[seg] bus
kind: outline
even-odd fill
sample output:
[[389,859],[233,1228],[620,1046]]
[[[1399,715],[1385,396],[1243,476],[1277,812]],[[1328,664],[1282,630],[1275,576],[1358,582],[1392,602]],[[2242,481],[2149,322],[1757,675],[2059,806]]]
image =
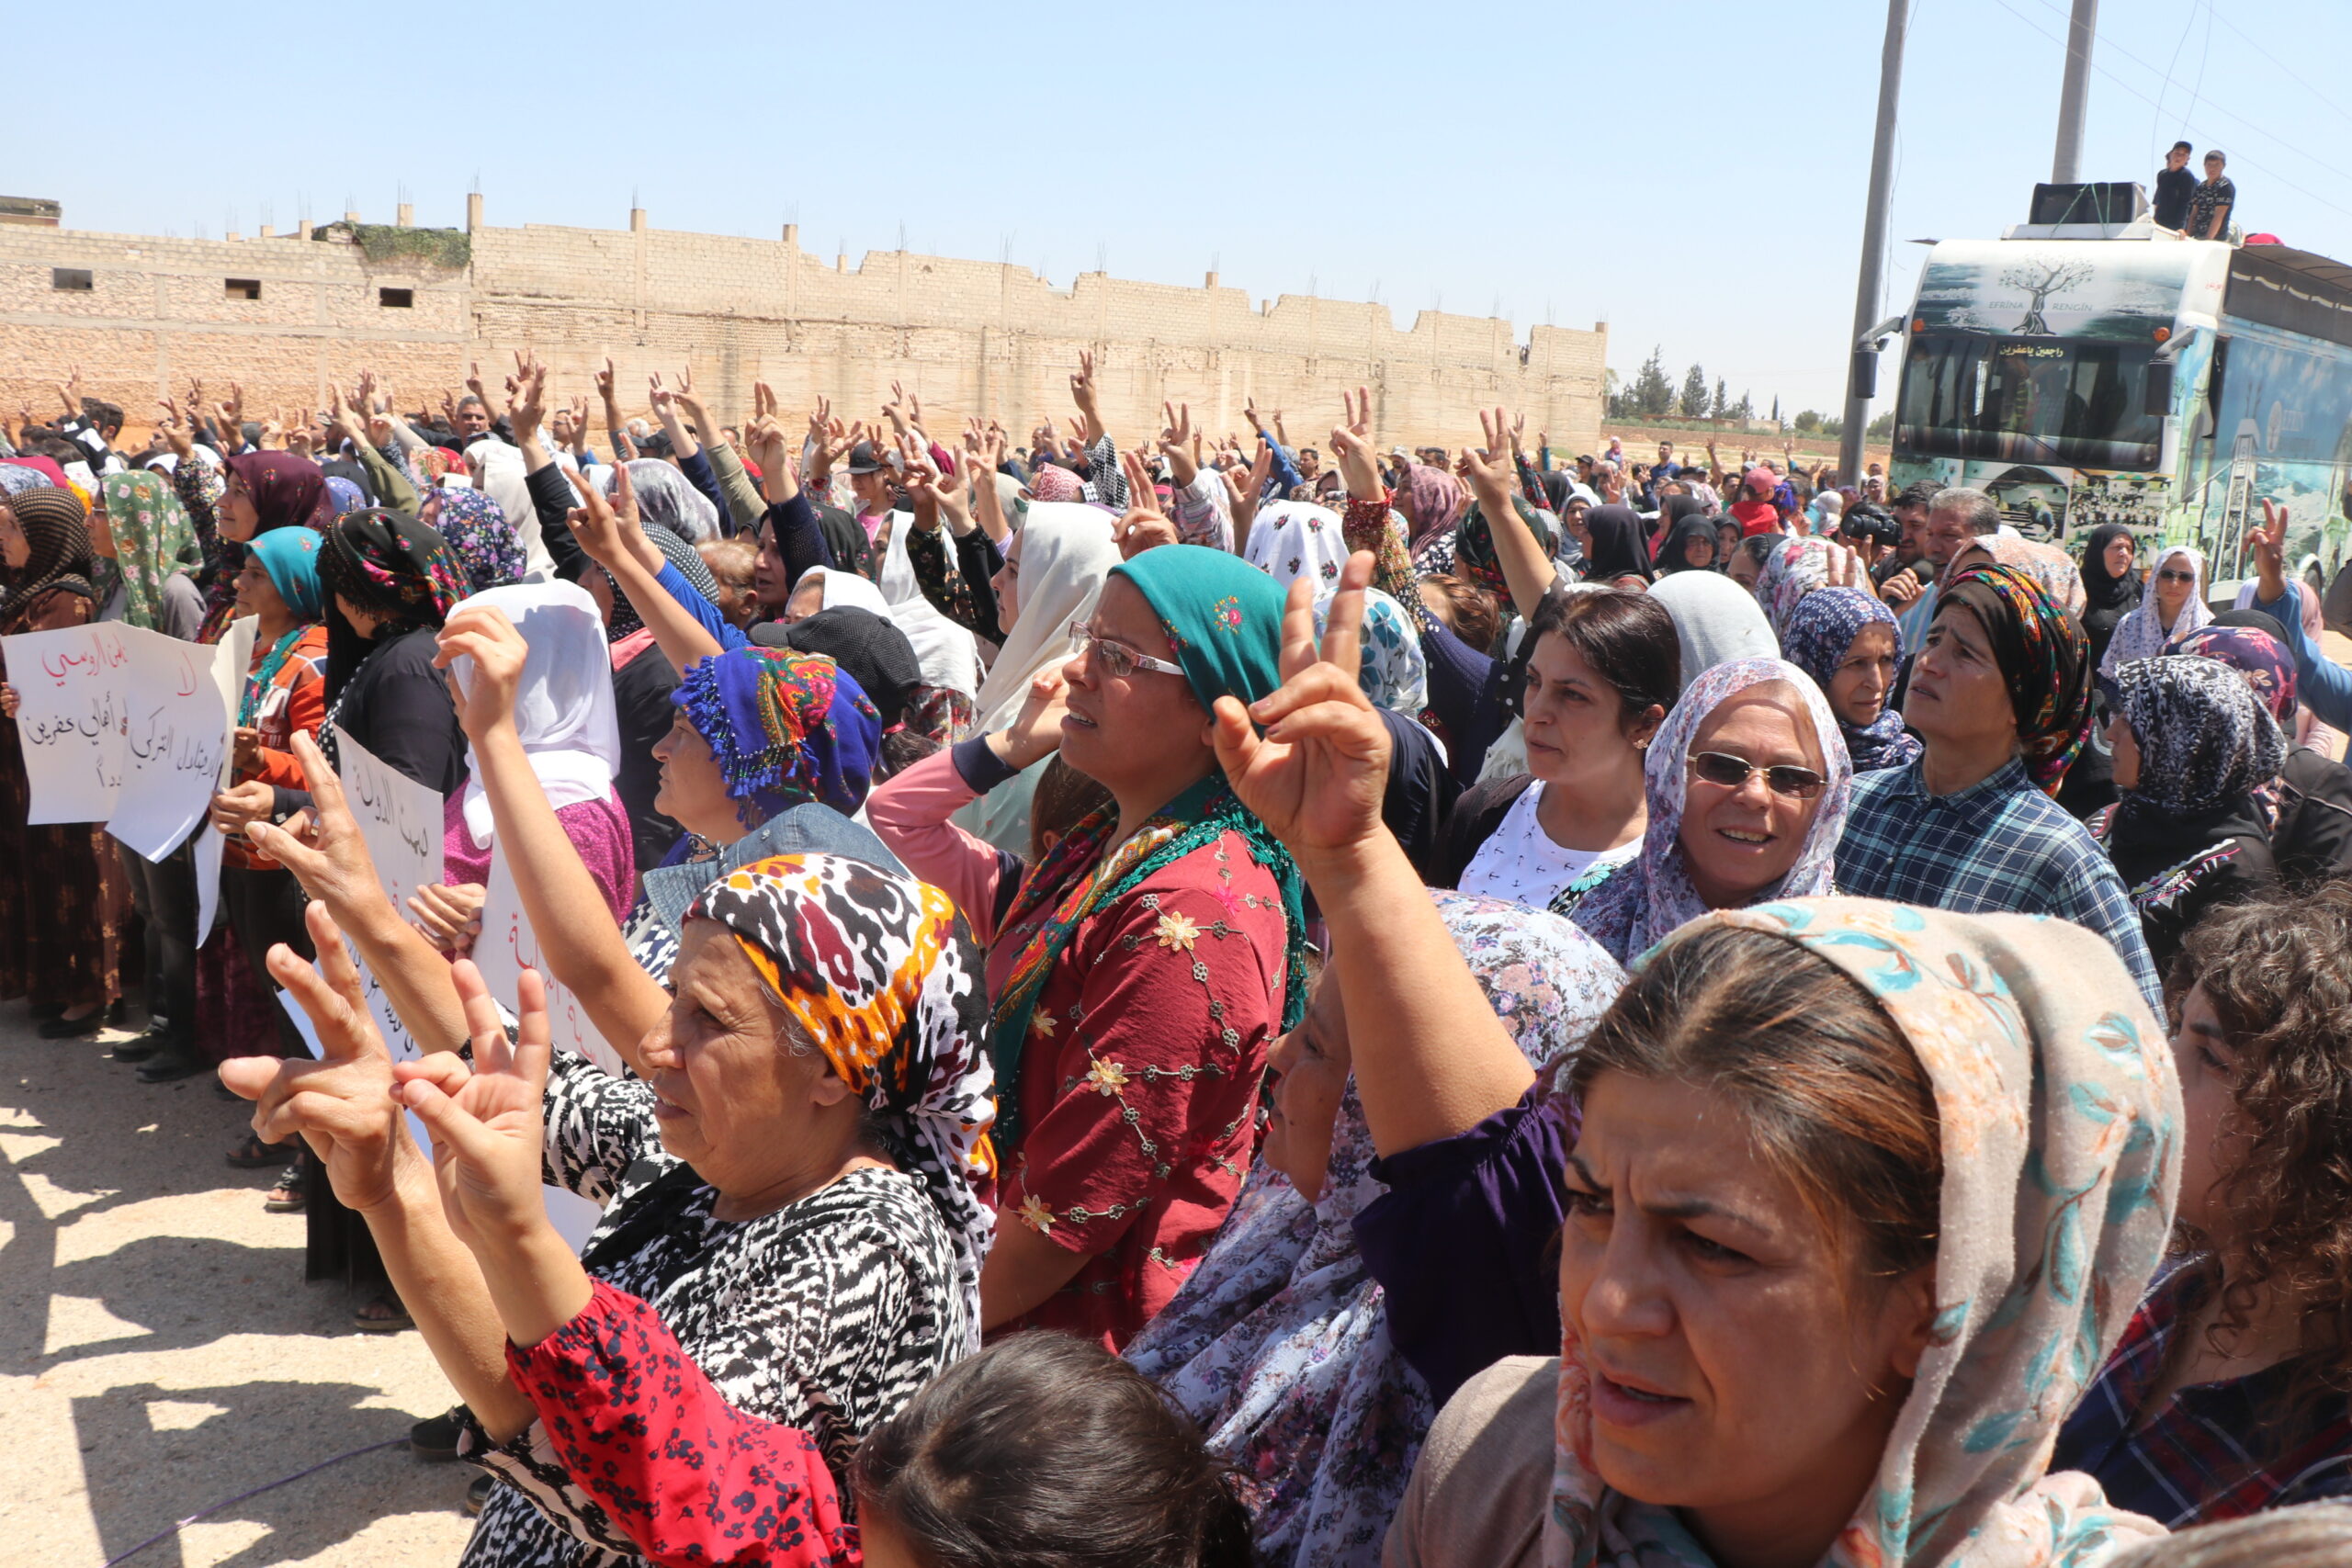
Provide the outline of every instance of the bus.
[[2225,606],[2254,572],[2245,537],[2267,497],[2289,509],[2288,567],[2324,598],[2331,624],[2352,620],[2352,579],[2328,595],[2352,544],[2352,266],[2280,244],[2191,241],[2156,227],[2145,217],[2119,225],[2019,226],[2001,240],[1939,242],[1928,254],[1905,331],[1889,473],[1894,489],[1919,479],[1986,489],[2018,532],[2079,551],[2079,536],[2105,523],[2123,523],[2148,547],[2176,542],[2196,546],[2207,560],[2207,595]]

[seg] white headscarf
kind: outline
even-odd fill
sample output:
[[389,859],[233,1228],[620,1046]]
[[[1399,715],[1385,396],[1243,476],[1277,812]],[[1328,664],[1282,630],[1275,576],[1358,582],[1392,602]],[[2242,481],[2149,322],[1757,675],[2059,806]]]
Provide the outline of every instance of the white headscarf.
[[[482,605],[501,610],[522,635],[528,647],[514,701],[515,728],[551,807],[606,799],[622,756],[605,630],[594,602],[576,583],[550,582],[492,588],[459,602],[451,611]],[[492,814],[469,747],[462,806],[468,830],[476,844],[489,845],[494,835]],[[452,665],[460,682],[470,685],[471,660],[461,656]]]
[[[2204,564],[2201,555],[2190,546],[2177,544],[2162,547],[2150,571],[2140,604],[2118,622],[2101,661],[2098,673],[2111,678],[2121,664],[2160,655],[2168,644],[2211,624],[2213,617],[2204,600]],[[2194,578],[2188,597],[2169,628],[2163,625],[2156,597],[2158,573],[2176,557],[2187,557]]]
[[[690,543],[699,544],[721,538],[717,507],[676,468],[660,459],[639,458],[627,464],[641,519],[665,525]],[[617,485],[616,468],[601,465],[595,478],[609,498]]]
[[1246,558],[1271,575],[1283,588],[1301,576],[1313,576],[1317,596],[1334,591],[1349,554],[1340,515],[1328,508],[1307,502],[1282,502],[1261,508],[1251,524],[1246,546]]
[[907,553],[907,537],[914,525],[911,513],[890,513],[891,535],[877,584],[888,615],[912,644],[925,684],[976,696],[981,683],[977,641],[970,632],[937,611],[922,593]]
[[1726,575],[1708,571],[1688,570],[1669,574],[1650,587],[1650,594],[1667,608],[1674,622],[1681,654],[1680,688],[1686,690],[1706,670],[1733,660],[1779,657],[1781,646],[1755,596]]

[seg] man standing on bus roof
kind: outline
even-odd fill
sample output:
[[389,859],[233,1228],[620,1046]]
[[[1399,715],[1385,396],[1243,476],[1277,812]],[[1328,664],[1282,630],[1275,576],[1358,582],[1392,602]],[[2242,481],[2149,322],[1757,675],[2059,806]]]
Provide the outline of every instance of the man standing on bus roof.
[[2189,238],[2211,240],[2225,239],[2226,226],[2235,203],[2234,185],[2224,174],[2225,157],[2219,150],[2209,151],[2203,159],[2207,178],[2194,188],[2186,232]]
[[2155,225],[2178,232],[2185,227],[2197,182],[2187,167],[2193,152],[2190,142],[2181,141],[2176,142],[2166,156],[2164,167],[2156,175],[2153,216]]

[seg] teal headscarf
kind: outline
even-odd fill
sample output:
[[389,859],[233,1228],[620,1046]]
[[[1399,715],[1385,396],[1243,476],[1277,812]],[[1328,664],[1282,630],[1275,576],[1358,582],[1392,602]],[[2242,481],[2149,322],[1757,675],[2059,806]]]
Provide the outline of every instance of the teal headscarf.
[[[1123,847],[1110,843],[1120,814],[1115,805],[1105,806],[1077,823],[1023,881],[1000,928],[999,942],[1019,943],[992,1012],[989,1043],[1000,1101],[995,1135],[1000,1151],[1016,1149],[1025,1131],[1020,1112],[1020,1074],[1035,1005],[1056,962],[1084,919],[1128,892],[1154,872],[1234,832],[1278,886],[1285,927],[1286,983],[1280,1027],[1289,1031],[1305,1012],[1306,953],[1303,879],[1286,848],[1237,798],[1221,772],[1213,771],[1156,812]],[[1194,694],[1205,709],[1223,694],[1255,703],[1277,690],[1284,592],[1261,570],[1228,552],[1177,544],[1154,547],[1110,571],[1132,582],[1161,621]]]
[[321,535],[308,527],[282,527],[254,536],[244,547],[260,559],[274,586],[300,622],[319,622],[323,615],[323,593],[317,569]]
[[1267,573],[1229,552],[1197,546],[1175,545],[1154,547],[1111,570],[1111,578],[1125,578],[1144,596],[1166,629],[1193,691],[1204,709],[1212,709],[1217,696],[1231,694],[1248,705],[1270,695],[1281,683],[1279,660],[1285,594]]

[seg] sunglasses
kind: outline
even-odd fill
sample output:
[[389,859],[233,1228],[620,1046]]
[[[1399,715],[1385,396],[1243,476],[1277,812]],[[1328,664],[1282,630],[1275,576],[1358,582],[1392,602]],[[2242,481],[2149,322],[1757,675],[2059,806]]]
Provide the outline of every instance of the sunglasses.
[[2195,573],[2168,569],[2157,572],[2159,581],[2193,585],[2196,581]]
[[1742,788],[1752,774],[1762,773],[1771,794],[1804,801],[1819,795],[1828,780],[1812,770],[1793,765],[1761,766],[1737,755],[1714,751],[1692,752],[1688,760],[1691,773],[1703,781],[1731,789]]
[[1097,637],[1080,620],[1073,619],[1067,627],[1073,648],[1079,653],[1091,652],[1101,662],[1106,673],[1114,679],[1125,679],[1138,670],[1148,670],[1183,677],[1186,673],[1179,664],[1144,655],[1122,643]]

